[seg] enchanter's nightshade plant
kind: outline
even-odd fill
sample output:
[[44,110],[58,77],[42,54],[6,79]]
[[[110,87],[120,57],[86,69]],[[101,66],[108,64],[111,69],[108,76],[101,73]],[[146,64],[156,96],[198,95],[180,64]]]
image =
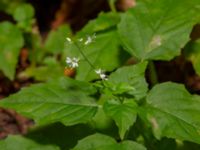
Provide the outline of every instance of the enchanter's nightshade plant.
[[[84,40],[84,38],[80,38],[76,41],[73,41],[71,38],[67,37],[66,40],[67,40],[67,44],[74,44],[78,51],[79,51],[81,55],[87,62],[91,67],[96,74],[103,80],[108,80],[107,76],[106,75],[102,69],[96,69],[95,67],[86,56],[82,50],[80,45],[78,44],[82,44],[82,43]],[[80,59],[76,58],[75,57],[71,58],[67,56],[66,59],[66,63],[68,67],[72,68],[76,68],[78,67],[78,63]],[[91,36],[87,36],[85,41],[84,44],[86,46],[92,43],[96,38],[96,33],[95,33]]]
[[[73,79],[65,76],[55,78],[54,76],[49,82],[33,85],[23,89],[19,92],[8,97],[0,102],[1,107],[13,109],[22,114],[34,120],[35,125],[26,136],[10,136],[4,140],[0,141],[0,149],[5,150],[27,150],[31,149],[58,150],[146,150],[200,150],[200,96],[196,94],[190,94],[183,84],[170,82],[165,82],[159,83],[157,71],[154,61],[168,61],[174,59],[181,54],[187,56],[194,66],[195,71],[199,74],[200,54],[200,44],[199,40],[192,42],[190,36],[194,26],[200,23],[200,0],[137,0],[136,6],[124,12],[117,12],[114,6],[116,0],[109,0],[112,12],[101,13],[97,18],[89,22],[83,29],[72,36],[65,38],[67,36],[72,35],[68,27],[61,27],[51,35],[46,45],[52,49],[48,51],[55,59],[45,59],[41,64],[48,64],[52,72],[52,65],[56,74],[60,73],[56,69],[58,66],[63,69],[65,65],[72,70],[76,69],[76,74]],[[17,62],[5,61],[5,58],[11,58],[15,56],[9,54],[12,49],[17,59],[19,52],[19,47],[23,47],[23,37],[19,29],[10,23],[2,23],[0,26],[0,61],[0,68],[8,77],[12,79],[14,74],[7,69]],[[59,36],[61,43],[68,42],[65,46],[61,47],[58,41]],[[47,68],[38,69],[37,76]],[[6,41],[7,37],[12,37],[11,41]],[[15,44],[12,48],[10,43]],[[19,38],[11,36],[17,35]],[[55,51],[61,49],[63,51]]]

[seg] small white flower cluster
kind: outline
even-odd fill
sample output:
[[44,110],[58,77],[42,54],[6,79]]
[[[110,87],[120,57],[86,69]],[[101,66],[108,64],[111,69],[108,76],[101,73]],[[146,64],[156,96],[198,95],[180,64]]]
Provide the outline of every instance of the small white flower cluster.
[[79,59],[74,57],[75,58],[66,57],[66,61],[67,65],[71,68],[75,68],[79,66],[78,61],[79,63]]
[[[79,64],[79,59],[74,57],[73,58],[67,57],[66,58],[66,65],[67,63],[68,67],[72,68],[76,68],[79,66],[78,62]],[[81,44],[88,45],[93,42],[96,38],[96,34],[91,35],[93,36],[87,36],[87,38],[85,39],[82,38],[78,39],[78,42],[81,42]],[[97,75],[99,75],[99,77],[103,80],[108,80],[107,76],[102,69],[96,69],[98,70],[94,70]],[[72,41],[72,39],[68,37],[66,39],[69,44],[71,44],[75,41]],[[89,60],[87,60],[89,64],[90,64]],[[94,68],[93,65],[92,67]],[[83,53],[82,55],[84,55]],[[85,59],[87,59],[86,57]],[[81,49],[80,50],[81,52]]]
[[108,80],[107,76],[106,75],[103,70],[99,69],[95,70],[96,74],[99,75],[102,80]]

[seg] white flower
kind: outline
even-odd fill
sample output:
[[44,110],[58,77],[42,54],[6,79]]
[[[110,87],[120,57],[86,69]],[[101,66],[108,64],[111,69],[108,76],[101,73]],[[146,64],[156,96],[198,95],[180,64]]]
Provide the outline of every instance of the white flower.
[[101,69],[97,69],[96,71],[95,69],[96,74],[98,74],[98,75],[102,73],[103,71]]
[[84,44],[87,45],[93,42],[93,41],[96,37],[96,34],[91,35],[93,36],[87,36],[87,38]]
[[79,42],[82,42],[83,40],[83,38],[78,39]]
[[69,43],[73,43],[72,42],[71,38],[67,37],[66,39]]
[[108,80],[106,75],[104,74],[100,74],[100,78],[103,80]]
[[75,58],[66,57],[66,62],[69,67],[74,68],[78,67],[79,66],[78,61],[79,63],[79,59],[74,57]]
[[72,61],[70,57],[66,57],[66,63],[68,64],[72,63]]
[[99,69],[98,69],[94,71],[97,73],[95,74],[98,74],[102,80],[108,80],[106,75],[103,70]]

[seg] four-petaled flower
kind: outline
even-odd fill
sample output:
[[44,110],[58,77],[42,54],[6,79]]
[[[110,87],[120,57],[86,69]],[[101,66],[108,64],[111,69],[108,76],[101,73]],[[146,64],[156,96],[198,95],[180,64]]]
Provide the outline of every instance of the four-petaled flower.
[[66,62],[69,67],[74,68],[78,67],[79,63],[78,65],[79,59],[74,57],[75,58],[66,57]]
[[97,73],[95,74],[98,74],[102,80],[108,80],[106,75],[103,70],[99,69],[98,69],[94,71]]

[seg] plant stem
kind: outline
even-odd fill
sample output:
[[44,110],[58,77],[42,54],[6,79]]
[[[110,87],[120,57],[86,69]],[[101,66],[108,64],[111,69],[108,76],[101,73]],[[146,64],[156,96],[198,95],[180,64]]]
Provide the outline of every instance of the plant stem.
[[95,71],[95,67],[89,60],[83,52],[78,44],[76,42],[74,43],[78,50],[87,62]]
[[115,1],[117,0],[109,0],[109,6],[112,12],[117,12],[115,5]]
[[152,86],[158,83],[158,79],[156,69],[153,61],[150,61],[149,64],[150,77],[150,81],[152,85]]

